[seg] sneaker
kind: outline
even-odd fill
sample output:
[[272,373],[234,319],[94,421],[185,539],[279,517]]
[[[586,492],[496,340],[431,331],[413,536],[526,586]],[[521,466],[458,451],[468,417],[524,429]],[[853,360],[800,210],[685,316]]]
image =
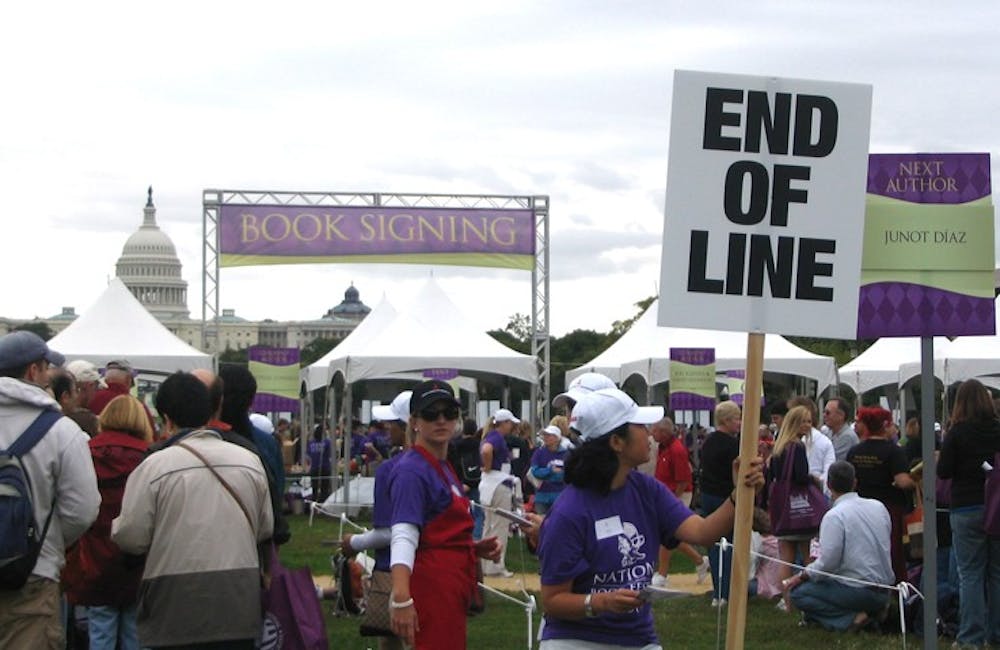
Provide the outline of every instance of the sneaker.
[[667,588],[669,585],[669,576],[665,576],[658,573],[655,573],[651,581],[651,586],[656,587],[663,588]]
[[723,598],[719,599],[720,598],[713,598],[711,605],[713,608],[720,607],[724,607],[727,603],[727,599]]
[[491,577],[495,577],[510,578],[514,576],[514,573],[505,569],[498,572],[484,573],[484,576]]
[[702,562],[697,568],[697,584],[703,584],[708,576],[710,568],[710,565],[708,556],[702,556]]
[[788,605],[783,598],[779,599],[775,607],[779,610],[783,612],[788,612]]

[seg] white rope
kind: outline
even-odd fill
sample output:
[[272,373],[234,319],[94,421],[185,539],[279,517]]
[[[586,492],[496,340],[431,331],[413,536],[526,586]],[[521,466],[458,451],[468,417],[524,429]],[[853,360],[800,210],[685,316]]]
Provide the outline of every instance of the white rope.
[[[810,574],[820,575],[844,583],[852,583],[858,586],[871,587],[897,592],[899,614],[902,643],[904,650],[907,646],[904,606],[907,599],[912,595],[917,595],[922,601],[925,597],[915,586],[908,582],[901,582],[895,585],[886,585],[867,581],[847,576],[843,576],[811,568]],[[805,570],[806,567],[756,552],[750,549],[750,555],[796,569]],[[735,547],[723,537],[718,543],[720,550],[720,571],[722,566],[721,561],[723,549]]]

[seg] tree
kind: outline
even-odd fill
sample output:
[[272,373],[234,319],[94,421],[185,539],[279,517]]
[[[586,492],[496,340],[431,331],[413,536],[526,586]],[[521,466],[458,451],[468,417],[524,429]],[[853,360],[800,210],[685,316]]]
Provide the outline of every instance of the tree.
[[516,313],[509,317],[507,325],[501,330],[491,330],[486,333],[506,346],[519,352],[526,354],[531,354],[531,320],[527,315]]
[[613,322],[611,331],[609,335],[611,339],[610,343],[615,341],[628,331],[633,324],[641,317],[656,299],[656,296],[650,296],[633,304],[638,308],[638,313],[627,319]]
[[47,341],[52,338],[55,334],[47,323],[40,321],[30,321],[22,324],[14,328],[14,331],[30,331],[36,334],[44,340]]
[[319,337],[312,340],[301,349],[300,354],[300,366],[303,367],[310,365],[321,358],[337,346],[340,340]]
[[219,363],[233,363],[246,365],[248,362],[248,350],[245,348],[234,350],[227,345],[226,350],[219,354]]

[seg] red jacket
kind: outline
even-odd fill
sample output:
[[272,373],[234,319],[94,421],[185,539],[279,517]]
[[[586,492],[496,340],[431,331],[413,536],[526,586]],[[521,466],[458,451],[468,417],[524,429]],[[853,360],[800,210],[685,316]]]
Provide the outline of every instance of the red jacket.
[[120,514],[123,494],[128,476],[143,459],[149,443],[122,432],[105,430],[90,440],[89,444],[96,472],[101,499],[99,514],[92,526],[66,554],[66,564],[61,578],[70,604],[91,605],[126,606],[136,602],[143,566],[127,565],[119,547],[110,539],[112,520]]

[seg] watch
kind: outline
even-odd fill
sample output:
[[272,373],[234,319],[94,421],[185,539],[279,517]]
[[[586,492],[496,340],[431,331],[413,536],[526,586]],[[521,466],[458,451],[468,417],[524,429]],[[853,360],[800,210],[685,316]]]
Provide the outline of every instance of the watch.
[[592,593],[586,593],[584,600],[584,612],[586,618],[593,618],[597,615],[592,606]]

